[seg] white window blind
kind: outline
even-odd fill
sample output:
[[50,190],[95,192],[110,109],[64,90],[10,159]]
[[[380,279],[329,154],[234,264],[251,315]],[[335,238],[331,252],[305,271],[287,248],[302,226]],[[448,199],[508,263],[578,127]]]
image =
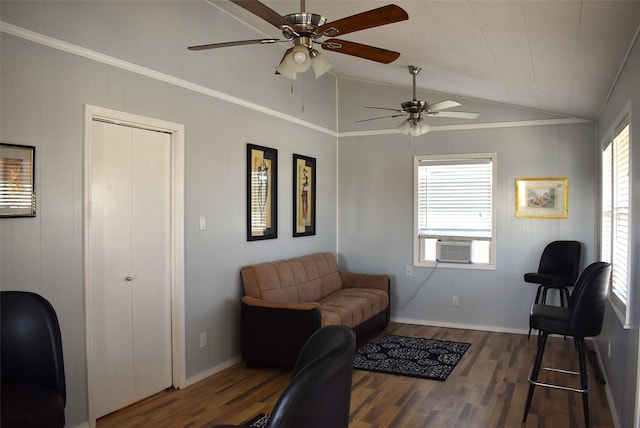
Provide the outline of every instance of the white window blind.
[[603,152],[602,163],[602,213],[601,236],[601,261],[611,262],[612,223],[613,198],[612,195],[612,182],[613,166],[612,157],[613,145],[609,144]]
[[420,237],[433,236],[479,238],[490,239],[492,235],[492,158],[483,159],[466,159],[424,160],[420,161],[418,169],[418,224]]
[[602,166],[602,190],[603,209],[602,214],[602,241],[601,256],[603,260],[612,263],[612,274],[611,287],[609,295],[614,306],[621,315],[626,328],[630,325],[629,296],[629,253],[631,189],[630,184],[630,138],[628,121],[626,118],[616,130],[613,140],[603,151]]

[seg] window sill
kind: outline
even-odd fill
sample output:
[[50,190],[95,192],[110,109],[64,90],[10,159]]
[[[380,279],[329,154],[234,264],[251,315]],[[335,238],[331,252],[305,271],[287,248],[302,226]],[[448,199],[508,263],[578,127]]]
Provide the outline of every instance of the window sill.
[[621,324],[623,329],[631,329],[632,326],[630,322],[627,318],[627,314],[625,309],[620,308],[609,296],[609,302],[617,317]]
[[495,265],[487,264],[479,264],[451,263],[441,262],[437,263],[434,261],[419,261],[414,263],[414,267],[440,268],[449,269],[472,270],[496,270]]

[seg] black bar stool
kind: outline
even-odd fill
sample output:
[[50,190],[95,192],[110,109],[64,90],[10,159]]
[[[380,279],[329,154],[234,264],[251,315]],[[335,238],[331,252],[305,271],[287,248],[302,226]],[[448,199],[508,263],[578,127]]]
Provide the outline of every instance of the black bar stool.
[[[561,307],[542,304],[535,304],[531,307],[530,318],[530,327],[538,329],[540,333],[535,361],[528,378],[530,385],[523,418],[523,427],[526,422],[534,392],[536,386],[548,387],[576,392],[583,394],[583,404],[585,427],[589,427],[588,395],[589,389],[587,366],[585,337],[595,337],[600,333],[603,321],[607,292],[611,274],[611,264],[602,262],[595,262],[587,267],[582,273],[576,282],[567,307]],[[542,360],[547,339],[550,334],[573,336],[578,349],[579,365],[579,372],[542,367]],[[539,382],[538,377],[541,369],[580,376],[580,388],[573,388],[565,386]]]
[[[573,286],[578,276],[581,252],[581,243],[578,241],[560,240],[549,243],[544,249],[539,262],[538,272],[524,273],[524,281],[528,283],[538,284],[535,300],[535,304],[541,303],[546,304],[547,293],[549,289],[557,289],[560,294],[561,307],[565,307],[565,295],[566,297],[567,305],[570,298],[569,287]],[[531,335],[531,327],[528,334]]]

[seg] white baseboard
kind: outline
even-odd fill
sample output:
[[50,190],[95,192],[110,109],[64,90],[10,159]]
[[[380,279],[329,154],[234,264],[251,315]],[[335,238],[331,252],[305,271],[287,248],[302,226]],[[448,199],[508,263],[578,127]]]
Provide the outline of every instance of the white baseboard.
[[[622,427],[619,420],[619,417],[614,406],[610,404],[614,402],[610,387],[609,381],[605,383],[605,391],[615,428],[620,428]],[[604,366],[602,359],[602,355],[596,341],[592,339],[592,343],[596,356],[597,362],[599,365],[601,372]],[[606,373],[605,376],[605,382],[606,380]]]
[[485,326],[473,324],[469,324],[451,323],[427,320],[417,319],[398,318],[392,317],[390,321],[403,324],[409,324],[429,326],[451,328],[496,332],[502,333],[523,334],[528,334],[528,329],[510,328],[491,326]]
[[240,362],[241,360],[240,356],[238,356],[233,358],[211,368],[205,371],[199,373],[186,379],[186,383],[185,388],[207,378],[208,377],[217,373],[236,364]]

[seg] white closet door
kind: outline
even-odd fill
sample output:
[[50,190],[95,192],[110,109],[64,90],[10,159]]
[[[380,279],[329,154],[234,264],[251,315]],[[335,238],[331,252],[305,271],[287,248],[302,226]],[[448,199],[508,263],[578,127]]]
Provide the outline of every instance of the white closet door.
[[98,368],[95,391],[95,405],[97,418],[162,390],[172,385],[171,346],[170,234],[170,136],[162,133],[94,121],[92,129],[90,197],[91,269],[92,302],[88,302],[93,310],[93,366]]

